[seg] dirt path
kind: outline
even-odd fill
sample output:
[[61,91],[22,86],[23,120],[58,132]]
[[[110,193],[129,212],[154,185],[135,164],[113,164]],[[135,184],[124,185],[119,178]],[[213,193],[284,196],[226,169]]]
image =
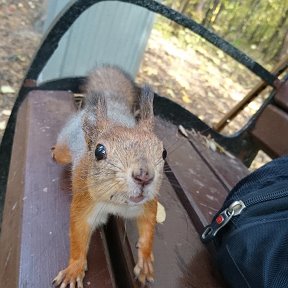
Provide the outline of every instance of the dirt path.
[[0,0],[0,83],[0,141],[8,119],[18,90],[27,68],[33,56],[34,52],[40,41],[41,35],[35,28],[37,23],[41,20],[43,0],[20,1],[6,0]]

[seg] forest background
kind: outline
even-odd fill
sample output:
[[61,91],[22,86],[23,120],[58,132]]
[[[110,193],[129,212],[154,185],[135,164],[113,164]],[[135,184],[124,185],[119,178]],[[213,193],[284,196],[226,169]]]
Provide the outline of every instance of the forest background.
[[[257,59],[265,64],[271,65],[279,61],[288,54],[288,0],[165,0],[165,4],[193,19],[207,28],[212,30],[225,39],[246,53]],[[175,34],[184,42],[189,43],[189,38],[181,37],[181,33],[174,24],[165,27],[166,31]]]

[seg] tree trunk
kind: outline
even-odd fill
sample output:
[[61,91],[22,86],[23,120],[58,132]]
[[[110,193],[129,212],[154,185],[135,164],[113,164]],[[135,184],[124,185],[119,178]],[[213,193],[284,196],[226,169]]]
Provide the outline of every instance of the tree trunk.
[[202,0],[200,1],[199,1],[198,5],[197,3],[196,11],[199,17],[197,18],[201,19],[201,23],[203,22],[204,8],[207,2],[207,0]]
[[211,1],[209,7],[207,11],[204,20],[203,18],[204,22],[202,20],[202,25],[203,25],[209,28],[211,25],[213,21],[213,15],[217,9],[217,8],[219,4],[220,0],[213,0],[213,4],[211,6]]
[[181,1],[181,4],[179,8],[179,12],[183,14],[187,14],[185,13],[188,7],[189,7],[190,1],[191,0],[184,0],[186,1]]
[[275,33],[273,33],[272,37],[265,43],[265,47],[263,49],[263,55],[268,54],[271,47],[275,42],[276,41],[281,41],[281,44],[275,45],[273,45],[279,48],[274,52],[274,54],[272,49],[272,55],[268,55],[270,56],[269,59],[274,59],[279,54],[279,50],[283,50],[280,48],[283,47],[285,42],[285,37],[286,39],[287,35],[288,32],[285,33],[282,39],[282,41],[279,39],[282,28],[283,27],[288,26],[284,24],[287,23],[288,23],[287,19],[288,17],[288,8],[283,15],[275,28]]
[[288,31],[287,31],[284,37],[283,37],[281,45],[279,46],[280,48],[277,53],[275,59],[276,57],[277,61],[281,61],[284,57],[288,55]]

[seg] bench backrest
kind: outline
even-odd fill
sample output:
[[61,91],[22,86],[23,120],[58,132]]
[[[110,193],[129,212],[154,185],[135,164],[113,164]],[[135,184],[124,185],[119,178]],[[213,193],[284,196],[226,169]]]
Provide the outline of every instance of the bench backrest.
[[272,100],[265,108],[256,120],[250,131],[251,136],[254,138],[259,146],[259,148],[273,158],[284,155],[288,154],[288,90],[288,82],[282,84],[281,89],[280,87]]

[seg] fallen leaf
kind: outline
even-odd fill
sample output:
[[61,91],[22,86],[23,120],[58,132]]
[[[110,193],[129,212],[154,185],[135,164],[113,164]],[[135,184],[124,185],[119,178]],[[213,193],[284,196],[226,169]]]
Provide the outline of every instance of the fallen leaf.
[[11,86],[7,85],[3,85],[2,87],[1,85],[0,92],[3,94],[14,94],[15,92],[15,91]]
[[172,89],[168,88],[166,89],[167,95],[168,95],[173,98],[175,98],[175,95]]
[[11,110],[6,110],[6,109],[2,111],[2,114],[6,116],[10,116],[11,114]]
[[0,124],[0,130],[4,130],[6,126],[6,122],[5,121],[1,121]]
[[188,134],[185,129],[182,125],[179,125],[178,128],[181,134],[187,138],[188,138]]
[[162,223],[164,222],[166,218],[166,214],[164,206],[159,202],[157,202],[157,212],[156,219],[157,223]]
[[192,103],[192,102],[188,96],[186,95],[182,97],[182,99],[185,103],[190,104],[188,103]]
[[212,140],[209,140],[208,144],[209,142],[209,148],[213,151],[215,152],[217,149],[216,143]]

